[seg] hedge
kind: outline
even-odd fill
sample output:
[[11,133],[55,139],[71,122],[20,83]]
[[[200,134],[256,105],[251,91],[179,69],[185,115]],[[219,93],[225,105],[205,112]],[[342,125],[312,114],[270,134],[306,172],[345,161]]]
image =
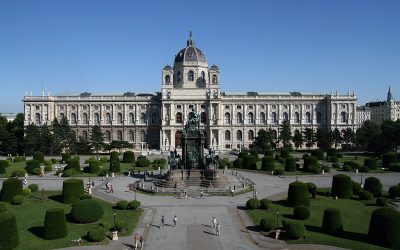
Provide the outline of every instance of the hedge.
[[378,197],[376,200],[376,204],[379,206],[383,207],[387,207],[389,206],[389,202],[387,198],[383,197]]
[[123,154],[123,162],[126,163],[134,163],[135,159],[135,157],[134,152],[130,151],[125,151]]
[[0,174],[2,174],[6,173],[6,167],[2,164],[0,164]]
[[373,158],[366,158],[364,161],[364,166],[366,166],[371,170],[376,170],[377,168],[377,159]]
[[79,173],[81,171],[80,168],[80,162],[79,160],[75,158],[70,158],[72,159],[69,159],[67,166],[66,165],[65,170],[69,170],[73,169],[77,172]]
[[289,206],[295,207],[301,205],[308,206],[310,205],[308,188],[306,184],[298,181],[289,184],[289,187],[287,201]]
[[140,156],[137,158],[136,165],[137,167],[141,167],[141,168],[143,167],[144,168],[149,166],[150,165],[150,161],[144,156]]
[[104,213],[104,210],[102,206],[98,204],[95,200],[91,199],[84,199],[86,200],[81,200],[76,203],[73,207],[71,211],[71,216],[75,222],[82,223],[90,223],[95,222],[101,219]]
[[27,159],[23,156],[18,156],[14,157],[13,161],[16,162],[21,162],[26,160]]
[[128,205],[130,209],[135,210],[139,208],[141,204],[140,203],[139,201],[135,200],[131,201],[130,201]]
[[84,184],[82,179],[68,179],[63,182],[62,197],[63,202],[67,204],[73,204],[79,201],[81,196],[83,196],[84,192]]
[[391,186],[388,191],[389,197],[393,199],[399,197],[400,197],[400,186],[398,185],[394,186]]
[[115,161],[119,161],[119,153],[116,151],[112,151],[110,154],[110,162]]
[[273,157],[269,156],[266,156],[262,158],[261,169],[261,170],[266,171],[274,171],[275,169],[275,163]]
[[94,242],[101,242],[105,240],[107,235],[107,232],[104,227],[98,226],[92,229],[87,233],[87,237],[89,241]]
[[399,228],[400,222],[400,213],[394,209],[388,208],[379,208],[372,212],[371,218],[369,226],[368,237],[371,242],[378,245],[394,249],[400,249],[400,226]]
[[66,221],[64,211],[64,209],[60,208],[49,208],[46,212],[44,226],[44,230],[43,232],[44,238],[49,240],[62,238],[67,236],[68,232],[67,231]]
[[242,169],[243,167],[243,158],[238,158],[233,161],[233,166],[236,168]]
[[111,160],[110,165],[109,171],[112,173],[117,173],[121,172],[120,163],[119,161],[112,161]]
[[337,196],[340,198],[346,198],[344,199],[350,198],[353,194],[353,187],[351,178],[346,175],[341,174],[333,176],[332,182],[332,186],[331,190],[332,196]]
[[318,165],[318,161],[316,157],[312,156],[304,158],[304,162],[303,169],[305,171],[310,171],[308,170],[312,167],[317,167]]
[[0,202],[0,214],[5,212],[8,211],[8,203],[4,202]]
[[124,200],[120,200],[122,201],[118,201],[116,204],[116,208],[120,210],[124,210],[128,209],[128,201]]
[[0,249],[12,249],[16,248],[19,244],[19,239],[17,225],[15,217],[15,215],[9,211],[5,211],[7,212],[0,213]]
[[286,159],[290,157],[290,151],[287,149],[283,149],[280,151],[280,155],[282,158],[286,158]]
[[243,168],[246,169],[257,170],[257,162],[254,156],[250,155],[246,155],[243,159]]
[[296,162],[294,158],[287,158],[285,164],[285,171],[289,172],[293,172],[296,171]]
[[317,188],[316,185],[314,183],[308,182],[310,183],[306,183],[308,190],[309,193],[312,197],[314,200],[316,197]]
[[248,153],[243,151],[241,152],[239,152],[238,157],[239,158],[243,158],[248,155]]
[[250,155],[254,157],[254,158],[258,163],[259,159],[259,155],[257,151],[253,150],[251,150],[250,153]]
[[260,202],[260,208],[263,209],[267,209],[271,207],[272,203],[269,199],[263,198],[265,199],[261,199]]
[[30,160],[26,162],[26,166],[25,169],[29,174],[33,174],[33,169],[38,168],[40,168],[40,162],[36,160]]
[[360,191],[358,195],[359,195],[359,199],[362,200],[372,200],[374,196],[373,195],[372,193],[366,190],[362,190],[364,191]]
[[277,224],[277,219],[275,215],[271,214],[267,214],[264,218],[260,220],[260,227],[265,231],[269,231],[275,228],[276,228]]
[[391,164],[396,162],[396,156],[395,154],[390,152],[391,153],[386,153],[382,155],[382,167],[385,168],[390,168],[390,166]]
[[71,157],[71,155],[67,153],[63,153],[62,156],[62,162],[64,163],[68,163],[68,162]]
[[389,170],[397,172],[400,172],[400,163],[394,163],[390,164]]
[[302,223],[297,221],[284,220],[283,219],[282,224],[285,230],[285,235],[287,238],[295,240],[300,238],[304,236],[306,232],[306,228],[305,227]]
[[311,152],[311,156],[314,156],[315,157],[319,160],[323,160],[325,159],[324,154],[324,153],[321,149],[317,149],[312,151]]
[[300,205],[300,206],[295,207],[295,209],[293,211],[294,218],[301,220],[305,220],[309,218],[310,216],[310,211],[308,207]]
[[0,200],[3,201],[7,202],[11,202],[13,198],[14,197],[18,195],[22,195],[23,189],[23,185],[21,180],[16,178],[10,177],[12,178],[9,178],[3,182],[2,187],[0,194]]
[[40,162],[40,163],[44,163],[44,154],[42,152],[38,151],[37,151],[33,153],[33,160],[36,160]]
[[260,202],[259,200],[255,198],[253,198],[249,199],[246,203],[246,208],[252,210],[252,209],[256,209],[260,208]]
[[372,193],[374,197],[380,196],[382,192],[382,185],[380,181],[380,180],[374,177],[369,177],[365,179],[364,188],[364,190],[366,190]]
[[358,194],[361,190],[361,184],[357,182],[353,181],[352,182],[352,186],[353,194]]
[[328,234],[333,235],[341,234],[343,231],[343,225],[342,223],[340,211],[336,209],[332,208],[328,208],[324,210],[322,226],[322,230],[323,232]]
[[100,169],[101,162],[96,160],[92,160],[90,161],[89,162],[88,172],[90,173],[97,173],[101,170]]
[[264,155],[266,157],[274,157],[274,151],[272,150],[267,150]]

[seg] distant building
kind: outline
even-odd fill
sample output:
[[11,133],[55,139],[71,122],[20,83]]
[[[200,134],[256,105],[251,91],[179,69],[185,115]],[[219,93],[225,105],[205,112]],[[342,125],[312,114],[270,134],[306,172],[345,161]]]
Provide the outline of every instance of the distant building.
[[16,118],[17,114],[15,113],[0,113],[0,116],[2,116],[6,118],[8,122],[10,122],[14,120]]
[[357,129],[361,127],[365,121],[370,120],[371,120],[371,111],[369,107],[365,106],[358,106],[356,109],[356,119]]
[[399,119],[400,119],[400,101],[395,101],[391,92],[390,86],[387,95],[387,101],[370,102],[365,105],[370,109],[370,120],[374,122],[379,124],[386,120],[390,120],[395,121]]

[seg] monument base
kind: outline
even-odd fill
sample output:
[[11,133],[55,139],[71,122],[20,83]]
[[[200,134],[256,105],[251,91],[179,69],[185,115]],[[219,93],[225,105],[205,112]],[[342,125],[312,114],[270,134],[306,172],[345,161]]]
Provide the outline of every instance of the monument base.
[[170,170],[165,178],[157,182],[156,186],[167,188],[177,188],[181,189],[187,187],[194,187],[215,188],[224,187],[228,182],[226,176],[222,175],[216,170],[184,169],[185,170],[179,169],[181,170]]

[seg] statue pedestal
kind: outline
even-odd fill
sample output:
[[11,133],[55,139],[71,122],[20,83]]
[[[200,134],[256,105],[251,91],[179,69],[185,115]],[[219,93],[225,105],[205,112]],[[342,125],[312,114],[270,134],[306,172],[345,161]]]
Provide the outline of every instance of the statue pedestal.
[[112,231],[112,239],[113,241],[118,240],[118,231]]

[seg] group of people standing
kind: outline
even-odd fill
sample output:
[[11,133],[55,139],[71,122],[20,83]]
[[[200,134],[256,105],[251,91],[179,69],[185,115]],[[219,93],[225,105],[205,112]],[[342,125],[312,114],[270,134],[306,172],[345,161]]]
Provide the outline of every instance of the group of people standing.
[[138,234],[135,234],[134,239],[134,249],[140,249],[142,250],[144,246],[144,239],[143,235],[139,236]]

